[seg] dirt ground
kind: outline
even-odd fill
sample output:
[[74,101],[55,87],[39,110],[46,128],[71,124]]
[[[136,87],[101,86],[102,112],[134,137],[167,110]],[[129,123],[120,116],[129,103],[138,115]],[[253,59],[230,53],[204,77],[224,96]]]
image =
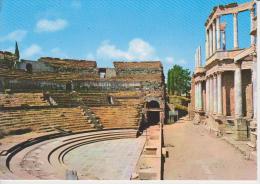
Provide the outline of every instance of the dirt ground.
[[173,125],[164,125],[164,143],[167,148],[169,155],[169,157],[165,159],[164,170],[164,179],[167,180],[256,180],[256,162],[251,160],[246,160],[244,156],[237,150],[223,140],[212,135],[200,125],[195,125],[189,121],[181,120]]

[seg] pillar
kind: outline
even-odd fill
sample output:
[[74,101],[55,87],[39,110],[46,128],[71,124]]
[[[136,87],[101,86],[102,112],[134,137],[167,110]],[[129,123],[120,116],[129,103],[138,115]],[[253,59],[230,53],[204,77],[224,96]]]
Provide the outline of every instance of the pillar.
[[198,49],[198,67],[201,67],[201,46],[199,46]]
[[202,84],[201,80],[198,84],[199,90],[198,89],[199,93],[199,110],[203,110],[203,106],[202,102],[203,104],[202,99]]
[[214,102],[213,113],[216,114],[217,112],[217,78],[215,74],[213,76],[213,104]]
[[197,67],[197,53],[196,51],[194,56],[195,64],[195,70]]
[[238,43],[238,20],[237,19],[238,13],[234,13],[233,16],[233,31],[234,41],[233,39],[234,43],[234,49],[235,49],[239,48]]
[[197,97],[197,83],[195,83],[195,110],[197,110],[197,105],[198,107],[197,102],[198,104]]
[[206,78],[206,111],[209,112],[209,98],[210,100],[209,95],[209,78]]
[[[255,17],[254,13],[254,9],[253,7],[250,11],[250,15],[251,25],[251,32],[254,28],[254,15]],[[251,35],[251,45],[254,45],[255,43],[255,35]]]
[[212,54],[212,29],[210,25],[209,30],[209,58]]
[[218,103],[217,107],[218,107],[217,111],[218,115],[221,115],[222,113],[222,78],[221,73],[218,73],[217,76],[217,90],[218,88],[217,93],[217,103]]
[[241,118],[242,116],[242,84],[241,67],[241,63],[237,63],[235,64],[235,68],[234,85],[234,91],[235,107],[235,114],[236,118]]
[[257,115],[257,64],[256,60],[257,60],[256,56],[253,56],[253,62],[252,73],[252,77],[253,93],[252,97],[253,95],[253,119],[255,119],[256,121]]
[[220,19],[219,15],[216,19],[216,24],[217,38],[217,50],[220,50],[221,48],[221,42],[220,27]]
[[235,69],[234,86],[235,112],[235,118],[234,122],[236,130],[235,135],[236,140],[248,140],[248,128],[247,124],[246,119],[243,118],[242,109],[242,84],[241,67],[241,63],[239,62],[237,63],[235,63]]
[[212,45],[213,43],[213,47],[212,50],[213,48],[213,53],[215,53],[216,49],[216,24],[214,19],[213,24],[213,35],[212,33],[213,38]]
[[213,79],[211,75],[210,80],[210,112],[213,113],[213,104],[214,106],[213,101]]
[[206,39],[205,44],[206,58],[210,57],[209,56],[208,45],[209,38],[208,37],[208,31],[206,28]]
[[226,37],[225,30],[223,30],[222,33],[222,49],[225,50],[226,50]]

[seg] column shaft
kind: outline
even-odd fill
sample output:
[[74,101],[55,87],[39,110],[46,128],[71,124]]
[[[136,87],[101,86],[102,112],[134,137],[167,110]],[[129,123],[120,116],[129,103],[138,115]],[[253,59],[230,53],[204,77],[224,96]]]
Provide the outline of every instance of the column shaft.
[[222,49],[225,50],[226,50],[226,38],[225,31],[226,30],[222,31]]
[[197,105],[198,107],[197,102],[198,104],[197,97],[197,84],[195,82],[195,110],[197,110]]
[[[250,14],[251,26],[251,32],[254,28],[254,8],[250,10]],[[251,35],[251,45],[254,45],[255,43],[255,36],[253,35]]]
[[217,111],[220,116],[222,113],[222,78],[221,73],[218,73],[217,78],[217,85],[218,91],[217,90],[218,101],[217,99],[218,103],[218,109]]
[[220,44],[221,40],[220,29],[220,17],[217,17],[216,21],[216,25],[217,37],[217,50],[220,50],[221,48],[221,44],[220,46],[221,42]]
[[213,40],[212,45],[213,43],[213,49],[212,47],[213,50],[213,54],[216,50],[216,24],[214,20],[213,23]]
[[208,81],[206,77],[206,95],[205,93],[206,97],[205,99],[206,101],[206,107],[205,111],[208,112]]
[[213,97],[213,79],[214,78],[210,77],[210,110],[212,114],[213,112],[213,104],[214,106]]
[[213,91],[214,89],[213,95],[215,96],[213,96],[214,110],[213,111],[215,115],[217,112],[217,79],[215,74],[213,77]]
[[203,97],[202,92],[202,82],[199,82],[199,109],[202,110],[203,110],[203,102],[202,95]]
[[238,43],[238,24],[237,15],[239,14],[235,13],[233,15],[233,29],[234,41],[233,39],[234,43],[234,49],[235,49],[239,48]]
[[234,91],[235,107],[235,114],[236,118],[238,118],[242,117],[242,84],[241,67],[241,63],[236,63],[235,68],[236,66],[235,70],[234,83]]
[[208,31],[206,28],[206,40],[205,44],[206,58],[210,57],[209,56],[208,45],[209,38],[208,37]]
[[253,56],[253,60],[252,75],[253,92],[253,119],[256,119],[257,115],[257,67],[256,56]]
[[210,25],[209,30],[209,58],[212,54],[212,29]]

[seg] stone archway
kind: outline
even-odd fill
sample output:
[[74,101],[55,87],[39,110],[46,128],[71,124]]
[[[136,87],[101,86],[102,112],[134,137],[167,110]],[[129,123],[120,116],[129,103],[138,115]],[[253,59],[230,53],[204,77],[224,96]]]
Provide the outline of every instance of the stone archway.
[[26,65],[26,70],[28,73],[32,73],[33,68],[32,70],[32,64],[28,63]]
[[150,99],[150,101],[146,102],[146,104],[147,114],[146,114],[148,125],[155,125],[159,123],[160,123],[160,102],[159,104],[158,100],[154,99]]

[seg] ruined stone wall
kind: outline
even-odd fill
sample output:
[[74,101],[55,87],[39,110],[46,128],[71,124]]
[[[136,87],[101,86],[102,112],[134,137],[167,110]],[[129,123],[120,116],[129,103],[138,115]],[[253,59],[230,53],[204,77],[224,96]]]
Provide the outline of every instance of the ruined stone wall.
[[21,61],[19,64],[18,62],[17,69],[21,69],[26,71],[26,66],[27,64],[31,64],[32,66],[32,72],[54,72],[55,70],[54,68],[49,66],[42,62],[35,61],[25,60],[21,60]]
[[106,68],[106,78],[109,78],[116,77],[116,70],[113,68]]
[[7,79],[1,79],[1,83],[3,84],[3,89],[2,91],[6,89],[11,89],[11,91],[16,92],[21,92],[26,91],[30,92],[32,91],[51,90],[66,90],[66,83],[51,81],[32,80],[25,80]]
[[72,82],[75,90],[106,90],[110,91],[125,90],[137,90],[141,88],[141,83],[139,82],[134,82],[116,81],[111,81],[102,80],[98,81],[74,81]]

